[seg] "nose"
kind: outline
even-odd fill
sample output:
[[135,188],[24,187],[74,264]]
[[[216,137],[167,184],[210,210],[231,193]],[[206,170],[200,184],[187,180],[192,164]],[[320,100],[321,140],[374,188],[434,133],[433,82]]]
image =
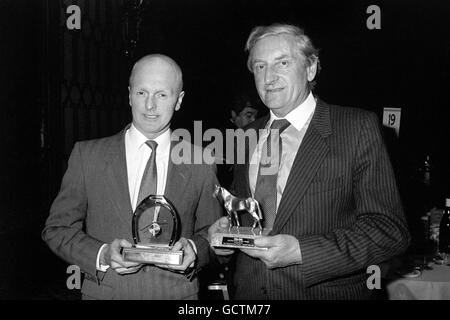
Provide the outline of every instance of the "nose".
[[145,102],[145,106],[147,110],[150,110],[155,107],[155,102],[152,96],[148,96]]
[[273,66],[268,66],[265,71],[265,76],[264,78],[265,84],[271,84],[277,81],[278,77],[276,70],[274,70]]

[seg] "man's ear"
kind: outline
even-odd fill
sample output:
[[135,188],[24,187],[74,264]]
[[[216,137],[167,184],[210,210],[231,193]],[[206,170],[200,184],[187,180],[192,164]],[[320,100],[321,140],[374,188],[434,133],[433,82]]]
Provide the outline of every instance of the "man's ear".
[[308,80],[309,82],[313,81],[316,75],[317,71],[317,63],[318,65],[317,58],[311,65],[306,68]]
[[233,110],[231,110],[231,118],[230,120],[234,125],[235,121],[236,116],[237,118],[237,113]]
[[128,86],[129,98],[129,106],[131,106],[131,91],[129,90],[131,90],[130,86]]
[[181,107],[181,106],[185,93],[184,91],[181,91],[179,94],[175,108],[175,111],[178,111]]

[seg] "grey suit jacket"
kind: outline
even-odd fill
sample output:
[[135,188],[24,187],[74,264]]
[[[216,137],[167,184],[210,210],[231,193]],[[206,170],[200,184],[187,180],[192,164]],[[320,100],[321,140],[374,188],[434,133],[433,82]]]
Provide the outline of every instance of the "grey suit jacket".
[[[133,213],[129,196],[125,150],[125,128],[122,132],[112,137],[76,143],[70,157],[67,170],[64,176],[60,191],[53,203],[42,236],[52,251],[69,263],[78,265],[85,274],[85,280],[82,286],[82,293],[88,297],[102,299],[195,299],[198,292],[198,278],[190,279],[184,275],[153,267],[147,273],[142,270],[134,274],[120,276],[110,268],[105,274],[96,270],[96,258],[99,248],[105,243],[109,243],[116,238],[123,238],[133,243],[131,225]],[[181,224],[181,236],[193,240],[198,250],[196,266],[198,270],[209,262],[211,252],[207,238],[207,228],[222,215],[221,206],[213,196],[214,186],[217,182],[214,166],[203,164],[184,164],[174,165],[171,160],[168,169],[166,187],[164,195],[174,204],[180,216]],[[183,140],[190,148],[198,148]],[[172,140],[171,149],[177,144]]]
[[[376,117],[373,113],[358,109],[329,105],[319,99],[312,120],[298,151],[290,172],[273,227],[272,234],[291,234],[299,240],[303,264],[270,270],[259,260],[251,258],[242,253],[238,254],[235,278],[236,298],[241,299],[358,299],[371,297],[365,282],[369,276],[366,272],[368,265],[376,265],[404,251],[409,244],[410,238],[392,168],[380,132]],[[250,196],[248,173],[248,164],[236,166],[232,190],[240,197]],[[255,129],[263,128],[269,118],[265,117],[250,126]],[[250,225],[249,215],[243,215],[244,224]]]

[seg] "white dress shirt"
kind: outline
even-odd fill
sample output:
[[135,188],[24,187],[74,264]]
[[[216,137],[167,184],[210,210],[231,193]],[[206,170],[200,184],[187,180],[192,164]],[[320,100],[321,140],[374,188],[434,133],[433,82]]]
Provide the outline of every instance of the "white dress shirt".
[[[136,209],[140,186],[144,171],[152,151],[145,143],[148,139],[132,124],[125,134],[125,145],[127,168],[128,183],[130,199],[133,211]],[[157,194],[163,196],[166,184],[170,152],[171,134],[171,130],[169,129],[153,140],[158,144],[156,150],[157,182]],[[99,260],[101,251],[108,244],[104,244],[99,250],[97,255],[96,264],[97,269],[104,272],[108,269],[109,266],[101,265]]]
[[[277,182],[277,211],[293,163],[301,143],[314,113],[316,105],[316,101],[311,91],[306,99],[297,107],[287,114],[284,118],[289,121],[291,125],[281,133],[282,145],[282,152],[281,159],[278,171]],[[270,117],[259,139],[257,147],[251,157],[249,168],[249,181],[252,194],[254,196],[261,155],[263,146],[270,132],[270,127],[273,121],[281,118],[278,117],[270,110]]]
[[[145,143],[148,139],[138,130],[132,124],[125,134],[125,140],[126,156],[129,190],[131,203],[133,211],[136,209],[140,186],[144,171],[152,151]],[[170,143],[171,131],[169,129],[153,140],[158,144],[156,150],[157,182],[157,195],[163,195],[165,190],[170,152]]]

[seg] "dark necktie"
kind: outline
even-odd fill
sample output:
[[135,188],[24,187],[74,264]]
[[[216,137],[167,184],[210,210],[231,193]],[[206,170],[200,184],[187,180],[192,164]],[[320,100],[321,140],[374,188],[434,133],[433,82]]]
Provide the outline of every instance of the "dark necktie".
[[[261,156],[255,190],[255,198],[259,203],[262,210],[264,219],[263,224],[265,228],[272,228],[276,216],[277,194],[277,184],[278,170],[281,159],[282,151],[282,143],[280,135],[290,124],[288,120],[284,119],[274,120],[270,128],[271,130],[263,146]],[[272,134],[273,129],[278,129],[278,134]]]
[[156,195],[157,191],[157,173],[156,158],[156,154],[157,142],[151,140],[146,141],[146,145],[151,148],[152,151],[149,159],[146,165],[142,178],[139,191],[138,200],[136,205],[138,206],[143,199],[150,195]]

